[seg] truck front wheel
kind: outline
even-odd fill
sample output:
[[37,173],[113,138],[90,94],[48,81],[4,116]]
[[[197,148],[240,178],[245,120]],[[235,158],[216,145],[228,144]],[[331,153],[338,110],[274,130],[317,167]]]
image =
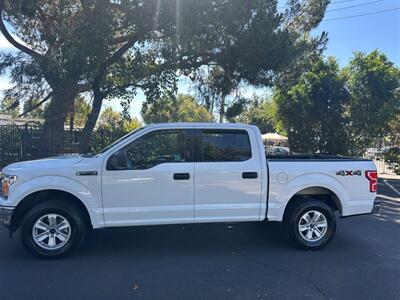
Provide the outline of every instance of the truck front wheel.
[[66,255],[82,243],[85,237],[87,227],[77,208],[68,204],[61,200],[49,200],[34,207],[27,213],[22,222],[20,231],[22,242],[26,249],[30,252],[44,258],[58,258]]
[[323,202],[316,200],[306,200],[308,201],[296,203],[290,210],[285,218],[285,222],[291,239],[299,246],[304,249],[311,250],[316,250],[325,247],[332,239],[336,231],[336,218],[331,208]]

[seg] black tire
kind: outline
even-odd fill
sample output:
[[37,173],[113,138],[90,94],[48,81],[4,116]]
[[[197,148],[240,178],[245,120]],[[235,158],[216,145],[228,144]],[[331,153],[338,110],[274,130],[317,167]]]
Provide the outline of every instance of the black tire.
[[[334,236],[336,231],[336,223],[337,225],[336,217],[332,209],[327,205],[321,201],[310,199],[311,200],[304,199],[298,201],[295,205],[290,208],[284,220],[289,236],[294,243],[302,249],[311,250],[316,250],[321,249],[328,245]],[[311,224],[307,223],[305,218],[301,218],[306,215],[312,219],[319,215],[313,212],[319,212],[323,216],[318,218],[319,222],[318,226],[322,226],[325,220],[327,224],[326,230],[319,227],[316,229],[317,222],[310,222]],[[301,224],[303,230],[301,233],[299,226]],[[307,236],[311,231],[311,236]],[[316,236],[321,233],[320,237]]]
[[[46,201],[30,209],[22,221],[20,229],[20,236],[23,244],[30,253],[42,258],[53,259],[64,257],[80,246],[85,239],[88,227],[78,208],[62,200],[55,199]],[[57,215],[58,220],[66,219],[69,223],[68,236],[64,245],[59,245],[61,247],[54,249],[47,249],[40,245],[39,242],[35,242],[34,235],[34,225],[39,219],[50,214]],[[61,244],[60,239],[55,239]],[[47,242],[45,239],[43,243]],[[54,234],[52,236],[54,239]]]

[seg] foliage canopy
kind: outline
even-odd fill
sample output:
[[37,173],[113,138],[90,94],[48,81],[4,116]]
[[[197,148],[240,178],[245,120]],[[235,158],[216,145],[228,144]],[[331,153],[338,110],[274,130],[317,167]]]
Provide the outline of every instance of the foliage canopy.
[[144,122],[148,124],[152,123],[173,122],[213,122],[213,117],[207,110],[207,109],[197,103],[195,98],[189,95],[180,94],[176,97],[172,97],[162,96],[159,100],[149,104],[145,102],[142,109],[142,115]]
[[[143,89],[149,99],[158,99],[163,91],[174,91],[178,75],[190,75],[196,69],[205,65],[219,65],[233,82],[243,80],[252,85],[270,85],[275,73],[282,71],[305,52],[321,45],[325,36],[314,38],[305,38],[312,28],[316,27],[322,18],[329,0],[288,0],[288,9],[282,14],[277,12],[277,0],[218,0],[212,1],[200,0],[124,0],[118,1],[95,0],[0,0],[0,29],[8,41],[21,52],[0,54],[0,72],[9,71],[14,85],[6,94],[22,101],[32,99],[51,99],[46,111],[42,139],[42,154],[46,155],[56,153],[62,144],[60,133],[76,95],[89,92],[93,98],[93,106],[85,126],[85,136],[89,137],[99,115],[103,99],[119,96],[126,108],[138,88]],[[13,28],[13,36],[3,19]]]

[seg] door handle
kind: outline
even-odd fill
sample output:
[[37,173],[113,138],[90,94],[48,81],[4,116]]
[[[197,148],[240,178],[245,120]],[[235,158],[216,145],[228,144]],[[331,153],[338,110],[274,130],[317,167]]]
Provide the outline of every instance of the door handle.
[[190,178],[190,174],[188,173],[176,173],[173,175],[173,179],[176,180],[189,180]]
[[256,172],[243,172],[242,174],[242,178],[245,179],[254,179],[258,178],[258,173]]

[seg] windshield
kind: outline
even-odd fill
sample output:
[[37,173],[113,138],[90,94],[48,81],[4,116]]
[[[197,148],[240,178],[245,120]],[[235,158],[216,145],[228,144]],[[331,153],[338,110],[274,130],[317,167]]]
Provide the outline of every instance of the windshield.
[[104,148],[97,153],[95,154],[97,155],[101,154],[105,152],[119,143],[125,140],[134,134],[146,128],[146,126],[143,126],[127,134],[122,137]]

